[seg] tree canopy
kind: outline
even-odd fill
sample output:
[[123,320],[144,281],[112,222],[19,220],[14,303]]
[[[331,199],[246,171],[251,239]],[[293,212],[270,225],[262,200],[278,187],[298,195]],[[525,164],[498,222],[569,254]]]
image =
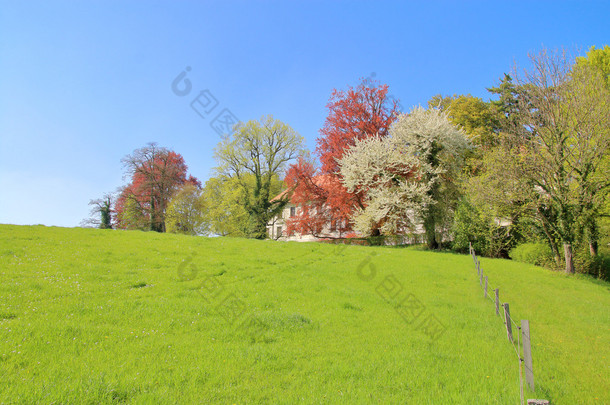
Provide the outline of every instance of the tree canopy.
[[428,101],[427,108],[415,107],[407,114],[399,114],[397,98],[388,95],[389,86],[368,79],[344,90],[333,90],[326,106],[327,116],[319,133],[314,154],[305,151],[303,137],[288,125],[268,115],[236,125],[232,134],[222,139],[215,149],[216,171],[203,188],[197,179],[187,175],[187,166],[180,154],[152,143],[133,152],[122,160],[129,182],[115,195],[91,201],[93,218],[86,222],[103,228],[140,229],[210,235],[267,238],[267,228],[289,201],[299,206],[286,221],[288,236],[297,233],[323,237],[377,236],[414,233],[425,234],[428,248],[435,249],[451,245],[454,250],[465,251],[471,243],[489,256],[509,257],[511,249],[527,241],[551,251],[557,267],[562,266],[568,272],[599,267],[598,248],[607,246],[610,217],[610,45],[599,48],[591,47],[585,55],[574,58],[562,50],[534,53],[525,68],[515,68],[488,89],[490,100],[468,94],[435,95]]
[[[276,119],[269,115],[237,125],[234,132],[220,143],[216,149],[215,156],[219,165],[216,169],[220,175],[236,179],[236,183],[241,189],[243,193],[243,206],[250,218],[251,227],[249,234],[254,237],[264,239],[267,235],[267,222],[282,210],[288,199],[272,200],[271,188],[274,178],[284,171],[287,164],[298,156],[303,153],[303,137],[288,125]],[[251,182],[252,176],[254,180],[253,186]]]
[[[356,88],[350,87],[346,90],[333,90],[327,106],[328,114],[317,141],[316,154],[322,164],[318,169],[304,157],[290,168],[286,177],[287,186],[294,190],[293,201],[304,207],[298,215],[288,221],[288,232],[308,233],[319,229],[322,223],[334,223],[341,233],[350,231],[352,217],[355,211],[363,208],[363,196],[357,189],[350,193],[343,183],[338,161],[342,158],[346,149],[356,144],[357,141],[374,136],[383,137],[387,135],[391,124],[398,115],[398,101],[388,97],[388,86],[373,82],[363,81]],[[376,228],[373,233],[380,232]]]
[[122,160],[125,170],[125,176],[130,178],[130,183],[121,189],[115,205],[115,224],[117,228],[130,229],[146,229],[161,232],[166,232],[165,214],[170,200],[175,191],[187,182],[196,185],[200,184],[198,180],[190,175],[187,179],[187,167],[181,155],[164,147],[160,147],[155,143],[149,143],[146,147],[137,149]]
[[[347,150],[340,162],[343,182],[349,192],[361,192],[364,196],[363,207],[358,209],[354,221],[357,230],[366,235],[371,235],[376,228],[385,234],[414,232],[417,224],[423,222],[429,235],[431,247],[435,248],[440,241],[437,235],[437,227],[441,213],[450,208],[442,197],[448,195],[447,188],[460,172],[463,161],[463,154],[469,147],[469,143],[464,133],[451,123],[444,112],[434,109],[426,110],[418,106],[408,114],[400,115],[390,130],[390,135],[385,137],[376,136],[358,141],[355,145]],[[443,205],[441,210],[435,207]]]

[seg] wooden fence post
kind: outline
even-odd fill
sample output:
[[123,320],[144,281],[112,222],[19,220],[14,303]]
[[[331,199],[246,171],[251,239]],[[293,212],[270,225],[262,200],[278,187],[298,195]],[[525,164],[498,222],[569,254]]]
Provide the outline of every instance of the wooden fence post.
[[529,320],[521,320],[521,326],[523,345],[524,360],[526,381],[532,391],[535,391],[534,381],[532,360],[530,335],[529,324]]
[[498,315],[500,314],[499,309],[499,289],[495,289],[495,301],[496,315]]
[[488,282],[488,276],[485,276],[485,280],[484,297],[487,298]]
[[482,268],[479,274],[480,281],[480,285],[482,288],[483,284],[483,271]]
[[505,322],[507,331],[508,339],[513,343],[512,328],[510,314],[509,308],[509,304],[505,303],[504,305],[503,303],[504,308]]

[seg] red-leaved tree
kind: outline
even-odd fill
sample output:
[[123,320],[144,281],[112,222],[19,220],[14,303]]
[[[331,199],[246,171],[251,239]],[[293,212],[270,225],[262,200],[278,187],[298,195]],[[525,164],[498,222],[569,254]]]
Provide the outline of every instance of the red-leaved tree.
[[127,174],[131,180],[121,191],[115,205],[115,227],[121,229],[148,229],[159,232],[165,232],[165,213],[170,200],[175,191],[185,184],[189,183],[201,188],[201,182],[193,176],[187,177],[187,167],[182,156],[175,152],[162,147],[158,147],[155,143],[151,143],[146,146],[136,150],[122,160]]
[[[289,168],[285,180],[288,187],[293,190],[291,201],[302,207],[297,215],[289,219],[287,225],[287,231],[290,235],[295,232],[319,236],[325,226],[343,233],[351,231],[351,219],[356,208],[363,208],[363,191],[348,192],[342,183],[338,161],[343,155],[344,151],[357,141],[377,134],[384,138],[388,133],[389,127],[399,114],[398,101],[388,96],[388,86],[363,80],[356,88],[350,87],[346,91],[334,90],[327,105],[328,115],[317,141],[316,154],[322,164],[317,170],[312,163],[303,158]],[[378,234],[379,230],[373,230],[372,235]]]

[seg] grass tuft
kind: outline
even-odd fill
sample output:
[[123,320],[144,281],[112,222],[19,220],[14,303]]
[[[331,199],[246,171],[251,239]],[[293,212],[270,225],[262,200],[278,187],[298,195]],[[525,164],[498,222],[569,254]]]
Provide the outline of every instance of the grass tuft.
[[357,306],[350,303],[344,303],[343,306],[344,309],[352,310],[357,311],[362,311],[362,307]]
[[135,289],[147,287],[147,283],[142,281],[134,284],[130,286],[131,289]]

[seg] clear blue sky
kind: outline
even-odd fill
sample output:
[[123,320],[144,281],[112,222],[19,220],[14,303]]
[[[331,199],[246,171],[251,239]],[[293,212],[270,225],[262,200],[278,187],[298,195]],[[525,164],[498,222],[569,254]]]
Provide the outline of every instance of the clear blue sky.
[[[529,2],[461,1],[446,2],[248,1],[21,1],[0,1],[0,223],[76,226],[88,214],[87,202],[124,184],[120,159],[151,140],[183,154],[192,174],[205,181],[214,168],[213,149],[220,139],[209,123],[225,107],[241,120],[255,119],[267,113],[291,125],[306,138],[311,150],[326,115],[325,106],[333,88],[346,88],[374,72],[406,109],[425,102],[434,94],[468,93],[488,99],[487,89],[516,63],[524,63],[528,52],[542,48],[601,46],[610,42],[610,2],[533,1]],[[208,89],[219,105],[204,119],[189,106],[201,91]],[[172,92],[171,83],[189,65],[192,93],[181,98]]]

